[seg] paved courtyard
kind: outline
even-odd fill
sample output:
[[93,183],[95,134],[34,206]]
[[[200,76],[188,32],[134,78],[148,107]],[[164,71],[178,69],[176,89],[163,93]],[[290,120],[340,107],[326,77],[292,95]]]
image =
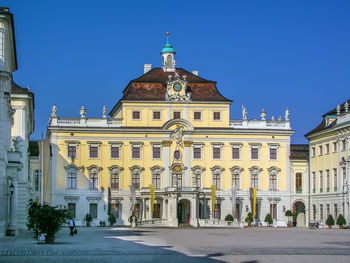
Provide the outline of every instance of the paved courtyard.
[[32,234],[26,231],[21,233],[18,237],[7,237],[0,239],[0,262],[118,262],[252,262],[342,262],[350,262],[350,230],[326,229],[318,229],[312,230],[301,228],[275,229],[271,228],[222,229],[209,229],[181,228],[177,229],[163,228],[134,229],[128,228],[79,228],[76,236],[70,238],[68,229],[65,228],[59,232],[54,245],[39,244],[32,238]]

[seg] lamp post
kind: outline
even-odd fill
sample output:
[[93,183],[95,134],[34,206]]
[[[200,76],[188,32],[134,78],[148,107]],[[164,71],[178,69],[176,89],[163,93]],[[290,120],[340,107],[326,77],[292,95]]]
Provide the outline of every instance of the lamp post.
[[11,229],[12,223],[13,225],[13,221],[12,202],[12,198],[15,188],[15,187],[11,181],[11,183],[9,187],[10,194],[9,199],[9,215],[8,228],[6,232],[6,235],[9,236],[14,236],[15,234],[15,230],[13,229]]

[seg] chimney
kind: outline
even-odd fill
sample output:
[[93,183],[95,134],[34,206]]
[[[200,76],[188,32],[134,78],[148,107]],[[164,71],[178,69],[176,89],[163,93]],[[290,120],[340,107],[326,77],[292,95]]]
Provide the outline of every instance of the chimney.
[[144,64],[144,74],[145,74],[149,71],[151,70],[152,66],[152,64]]
[[193,70],[192,73],[193,74],[197,76],[198,76],[198,70]]

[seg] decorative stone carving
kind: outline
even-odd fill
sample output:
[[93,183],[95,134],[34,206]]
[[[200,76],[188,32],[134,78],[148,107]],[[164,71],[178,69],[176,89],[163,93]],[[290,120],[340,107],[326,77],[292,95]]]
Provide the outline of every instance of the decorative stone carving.
[[336,108],[337,114],[338,115],[340,115],[340,112],[341,108],[339,104],[338,104]]
[[173,131],[170,137],[171,139],[175,141],[177,145],[183,147],[182,137],[183,137],[184,130],[184,126],[182,125],[180,126]]
[[282,120],[282,115],[279,115],[278,120],[279,121],[281,122]]
[[247,111],[245,106],[243,104],[242,107],[242,118],[243,120],[247,120]]
[[52,110],[50,117],[52,118],[56,118],[57,117],[56,112],[57,114],[57,109],[58,109],[56,105],[57,104],[53,105]]
[[285,121],[289,121],[289,118],[290,112],[287,106],[285,113]]
[[22,146],[22,139],[18,136],[12,140],[13,142],[13,146],[15,150],[15,151],[19,151],[20,153]]
[[347,112],[349,111],[349,103],[346,101],[344,105],[344,111]]
[[182,76],[183,79],[180,79],[178,72],[175,72],[175,75],[173,80],[171,75],[168,76],[167,86],[167,90],[166,97],[165,96],[166,101],[191,101],[191,92],[188,91],[187,86],[188,82],[186,80],[187,76],[185,75]]
[[82,118],[86,118],[86,110],[83,105],[80,110],[80,117]]
[[264,109],[262,109],[261,113],[260,111],[261,120],[266,120],[266,113]]
[[102,114],[102,118],[107,118],[106,113],[107,115],[107,109],[105,105],[103,107]]
[[271,121],[275,121],[275,117],[273,115],[271,118]]

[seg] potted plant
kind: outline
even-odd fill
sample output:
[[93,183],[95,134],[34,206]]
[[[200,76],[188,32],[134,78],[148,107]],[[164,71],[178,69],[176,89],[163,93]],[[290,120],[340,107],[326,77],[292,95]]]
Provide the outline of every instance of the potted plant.
[[44,234],[45,236],[45,243],[53,244],[55,239],[55,234],[59,231],[62,226],[67,223],[67,222],[70,217],[70,212],[66,209],[61,209],[56,206],[55,207],[47,205],[42,205],[35,201],[30,200],[29,202],[28,221],[27,226],[29,230],[33,230],[35,234],[35,238],[38,238],[39,235]]
[[91,214],[87,213],[84,219],[85,222],[86,220],[86,226],[89,227],[90,227],[91,224],[90,223],[92,222],[92,218]]
[[273,220],[270,214],[271,213],[268,213],[265,218],[264,221],[265,222],[269,225],[267,226],[271,226],[272,223],[273,225]]
[[108,220],[110,224],[110,226],[113,226],[116,222],[116,218],[114,214],[112,212],[110,215],[109,213]]
[[225,218],[225,222],[226,220],[228,225],[232,225],[232,223],[234,220],[233,216],[230,214],[228,214]]
[[291,210],[287,210],[285,213],[285,217],[286,215],[288,218],[288,222],[287,226],[290,227],[291,227],[291,223],[290,222],[289,217],[292,217],[294,216],[292,211]]
[[245,220],[246,223],[248,223],[248,227],[251,227],[251,224],[254,220],[251,212],[249,212],[246,217]]
[[137,217],[133,215],[132,214],[129,218],[129,222],[131,223],[131,227],[135,227],[136,225]]
[[333,216],[330,214],[327,219],[326,221],[326,225],[327,224],[329,229],[333,228],[332,227],[335,223]]
[[346,221],[342,214],[339,214],[338,218],[336,222],[336,223],[339,227],[339,229],[343,229],[343,225],[346,225]]

